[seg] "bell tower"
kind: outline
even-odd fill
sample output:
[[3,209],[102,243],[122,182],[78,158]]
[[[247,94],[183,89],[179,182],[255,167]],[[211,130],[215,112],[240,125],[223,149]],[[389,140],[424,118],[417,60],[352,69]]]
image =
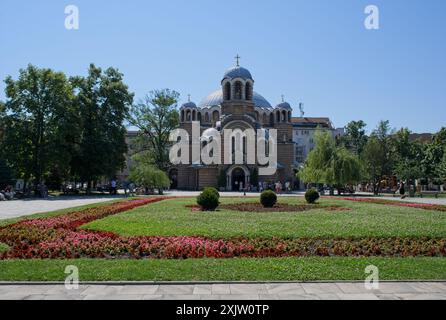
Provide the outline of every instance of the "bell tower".
[[253,92],[254,82],[250,72],[246,69],[240,66],[240,55],[235,56],[236,61],[236,65],[228,70],[225,74],[221,83],[223,95],[223,101],[221,105],[222,109],[222,116],[230,114],[235,117],[241,117],[246,114],[255,116],[253,97],[254,96]]

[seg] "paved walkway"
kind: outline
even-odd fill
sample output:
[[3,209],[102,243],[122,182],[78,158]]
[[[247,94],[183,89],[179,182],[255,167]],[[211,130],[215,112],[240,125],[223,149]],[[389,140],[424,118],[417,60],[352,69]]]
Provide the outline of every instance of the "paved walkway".
[[273,300],[277,299],[284,300],[376,300],[400,300],[421,299],[446,300],[446,282],[380,282],[378,290],[367,290],[362,282],[342,282],[332,283],[259,283],[243,284],[239,283],[211,284],[137,284],[115,285],[100,284],[82,285],[76,290],[67,290],[64,285],[58,284],[29,285],[7,284],[0,285],[0,300],[26,300],[30,299],[47,300],[54,299],[59,300],[63,299],[104,300],[172,300],[176,299],[187,300],[260,300],[264,299]]
[[37,213],[41,213],[53,211],[68,208],[103,202],[121,198],[121,197],[104,196],[90,197],[82,196],[84,197],[51,197],[47,199],[31,199],[7,201],[0,201],[0,219],[16,218],[17,217],[29,215]]

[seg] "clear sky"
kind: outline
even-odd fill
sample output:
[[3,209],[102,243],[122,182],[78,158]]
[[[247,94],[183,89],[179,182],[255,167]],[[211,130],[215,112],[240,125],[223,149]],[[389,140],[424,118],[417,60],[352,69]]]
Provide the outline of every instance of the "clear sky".
[[[224,71],[234,65],[234,55],[241,54],[241,65],[250,70],[255,80],[255,89],[274,105],[279,102],[282,94],[293,106],[295,115],[299,114],[297,106],[299,102],[304,102],[306,116],[328,116],[336,126],[344,126],[348,121],[363,119],[372,129],[380,119],[389,119],[393,127],[408,127],[415,132],[433,132],[446,125],[446,1],[442,0],[275,0],[188,0],[120,0],[43,0],[35,1],[13,0],[0,0],[0,79],[10,75],[17,77],[19,69],[30,63],[64,72],[69,75],[85,75],[90,62],[102,67],[114,66],[124,73],[126,82],[138,100],[152,89],[169,88],[177,90],[185,101],[189,93],[196,103],[218,88]],[[365,7],[370,4],[377,5],[380,11],[380,30],[366,30],[364,26]],[[70,4],[77,5],[80,11],[80,30],[66,30],[64,8]],[[0,99],[5,100],[3,81],[0,85]]]

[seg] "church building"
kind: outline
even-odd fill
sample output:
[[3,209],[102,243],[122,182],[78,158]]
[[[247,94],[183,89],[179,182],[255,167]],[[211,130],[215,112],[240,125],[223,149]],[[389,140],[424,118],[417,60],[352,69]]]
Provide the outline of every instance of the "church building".
[[[250,71],[240,66],[238,56],[236,65],[225,72],[220,83],[220,88],[203,99],[198,106],[190,100],[180,107],[180,127],[192,135],[192,121],[200,122],[200,134],[210,128],[216,128],[221,134],[221,143],[224,144],[223,129],[241,130],[252,129],[257,133],[257,129],[277,129],[277,169],[275,174],[267,176],[258,176],[257,156],[255,164],[248,164],[245,157],[243,164],[222,164],[214,165],[192,164],[183,164],[175,166],[170,169],[169,174],[174,186],[183,190],[199,190],[209,186],[223,188],[227,190],[239,190],[248,186],[257,187],[258,182],[273,183],[279,181],[284,185],[288,181],[292,186],[295,179],[294,168],[294,153],[292,109],[289,103],[283,101],[273,107],[263,96],[254,91],[255,81]],[[245,155],[245,141],[243,141],[244,151]]]

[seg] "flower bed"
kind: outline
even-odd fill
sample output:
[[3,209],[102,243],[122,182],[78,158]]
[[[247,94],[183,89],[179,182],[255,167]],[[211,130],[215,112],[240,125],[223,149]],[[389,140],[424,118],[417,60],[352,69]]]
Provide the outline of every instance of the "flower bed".
[[97,258],[165,258],[176,259],[209,257],[216,258],[249,257],[323,256],[446,256],[446,238],[379,238],[375,237],[361,238],[303,238],[289,239],[275,238],[267,239],[263,238],[251,239],[244,238],[222,239],[214,239],[203,237],[141,237],[124,237],[108,232],[98,232],[76,229],[82,224],[143,205],[166,199],[167,198],[150,198],[152,199],[133,200],[62,215],[54,217],[26,220],[0,228],[0,242],[6,243],[9,247],[8,251],[0,253],[0,259],[10,259],[14,258],[27,259],[37,258],[42,259]]
[[365,198],[349,197],[345,197],[340,199],[343,199],[341,200],[356,201],[365,202],[377,204],[382,204],[396,206],[415,208],[429,210],[441,211],[446,212],[446,206],[430,204],[417,203],[409,202],[395,201],[383,199],[371,198]]

